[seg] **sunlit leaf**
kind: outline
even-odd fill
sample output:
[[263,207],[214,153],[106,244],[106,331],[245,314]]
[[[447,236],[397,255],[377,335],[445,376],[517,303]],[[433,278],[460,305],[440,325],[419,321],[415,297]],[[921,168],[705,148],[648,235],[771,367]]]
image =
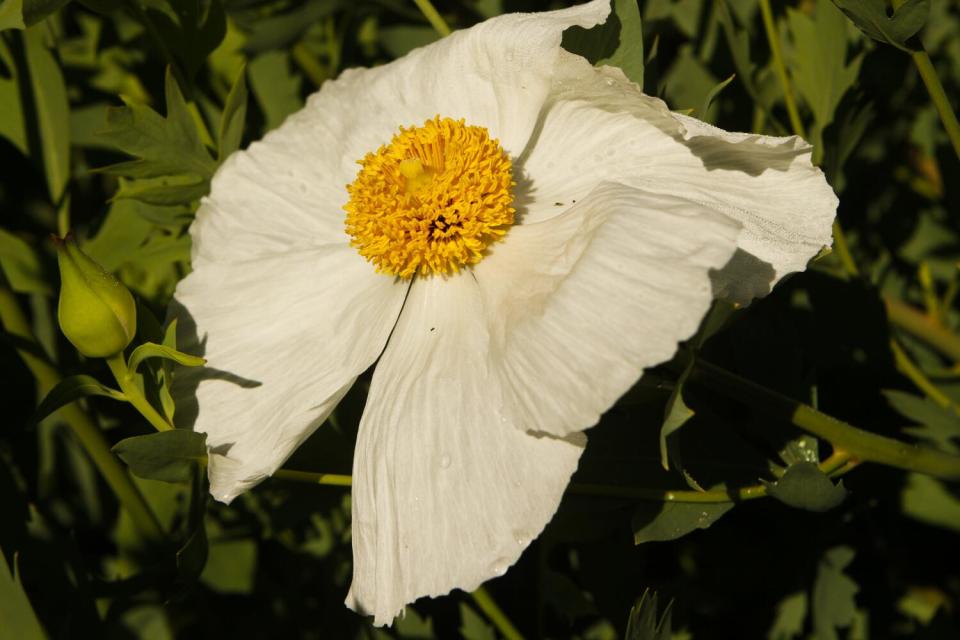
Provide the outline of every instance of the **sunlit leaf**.
[[267,52],[253,59],[248,67],[251,90],[266,119],[265,130],[270,130],[280,125],[287,116],[301,108],[303,104],[300,94],[301,78],[291,73],[288,54],[281,52]]
[[13,290],[22,293],[39,293],[47,295],[52,294],[52,288],[48,282],[39,258],[34,250],[27,242],[0,227],[0,268]]
[[[15,571],[11,572],[2,549],[0,549],[0,621],[5,636],[19,640],[44,640],[47,636],[42,627],[21,584],[19,575]],[[16,571],[16,556],[14,556],[14,568]]]
[[607,65],[619,67],[629,79],[642,87],[644,80],[644,61],[642,25],[637,0],[613,0],[611,15],[605,23],[588,30],[578,27],[570,27],[563,35],[563,46],[566,50],[582,55],[595,65]]
[[104,142],[138,159],[100,168],[101,172],[133,178],[153,178],[171,175],[193,174],[201,178],[208,178],[216,168],[216,164],[200,140],[199,134],[182,95],[169,68],[165,78],[165,88],[167,115],[163,117],[145,105],[126,100],[126,107],[108,109],[106,126],[99,134]]
[[0,5],[0,31],[11,29],[23,29],[26,27],[23,14],[23,0],[4,0]]
[[59,65],[45,42],[46,31],[41,24],[24,31],[24,43],[31,93],[33,112],[35,119],[40,148],[34,151],[41,156],[46,176],[48,192],[52,203],[59,203],[65,191],[70,171],[69,107],[64,79]]
[[220,162],[240,147],[242,135],[244,130],[248,97],[245,78],[245,69],[241,69],[228,95],[222,114],[218,137],[218,157]]
[[180,352],[175,349],[165,345],[150,343],[145,343],[140,345],[134,350],[129,359],[128,366],[131,371],[136,371],[140,364],[145,360],[151,358],[161,358],[174,361],[182,365],[192,367],[201,366],[206,362],[203,358]]

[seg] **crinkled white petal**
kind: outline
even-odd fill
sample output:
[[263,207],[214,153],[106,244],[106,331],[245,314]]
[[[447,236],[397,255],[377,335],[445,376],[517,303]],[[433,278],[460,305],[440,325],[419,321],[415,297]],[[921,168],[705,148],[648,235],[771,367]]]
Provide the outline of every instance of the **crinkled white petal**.
[[209,198],[205,199],[193,227],[194,255],[222,261],[282,253],[290,248],[348,241],[343,228],[343,205],[349,200],[345,187],[357,177],[357,161],[389,141],[401,126],[418,126],[435,115],[465,120],[472,125],[486,126],[508,152],[519,155],[533,131],[541,106],[550,89],[563,31],[573,25],[589,27],[604,21],[609,12],[609,0],[598,0],[564,10],[534,14],[510,14],[497,17],[448,37],[377,68],[348,70],[309,98],[305,108],[290,116],[282,125],[245,150],[232,155],[214,178]]
[[554,512],[582,451],[584,437],[561,439],[524,432],[511,393],[492,356],[496,341],[490,332],[482,291],[469,271],[448,279],[437,277],[415,280],[389,344],[376,368],[358,436],[354,460],[353,519],[354,579],[346,602],[353,610],[374,615],[376,625],[388,624],[409,603],[422,596],[439,596],[457,588],[472,590],[487,579],[502,574],[541,531]]
[[208,360],[204,368],[178,370],[175,388],[178,425],[207,434],[212,459],[208,471],[213,496],[227,502],[274,472],[326,417],[360,374],[378,358],[400,311],[408,284],[378,274],[347,244],[223,264],[200,260],[194,264],[194,271],[178,285],[171,315],[179,319],[180,344],[185,350],[201,353]]
[[548,218],[585,195],[601,180],[617,181],[654,192],[679,196],[729,216],[743,225],[738,254],[729,273],[720,272],[715,279],[716,293],[743,302],[767,292],[784,274],[803,270],[810,259],[831,242],[831,228],[838,201],[820,170],[811,165],[811,147],[797,137],[780,138],[726,132],[694,119],[669,112],[661,100],[646,96],[616,68],[593,68],[582,58],[569,54],[562,56],[538,131],[522,161],[522,221],[526,223]]
[[590,427],[639,378],[643,370],[672,358],[678,343],[694,333],[713,300],[709,272],[725,265],[735,250],[740,224],[694,201],[606,182],[557,217],[514,228],[474,270],[483,296],[485,321],[491,336],[491,360],[507,394],[506,404],[518,411],[514,419],[522,429],[562,435]]

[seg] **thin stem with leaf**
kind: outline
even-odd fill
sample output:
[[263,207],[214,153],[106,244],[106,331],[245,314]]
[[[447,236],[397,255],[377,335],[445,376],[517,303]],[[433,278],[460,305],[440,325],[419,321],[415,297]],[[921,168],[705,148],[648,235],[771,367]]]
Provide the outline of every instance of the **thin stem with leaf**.
[[[155,542],[163,539],[164,532],[158,520],[139,490],[111,450],[101,431],[89,416],[75,402],[59,409],[59,415],[65,422],[130,517],[136,529],[146,538]],[[36,348],[30,349],[17,347],[17,352],[36,380],[39,392],[43,395],[59,383],[61,378],[55,367],[43,356],[28,322],[12,292],[5,287],[0,287],[0,321],[7,333]]]

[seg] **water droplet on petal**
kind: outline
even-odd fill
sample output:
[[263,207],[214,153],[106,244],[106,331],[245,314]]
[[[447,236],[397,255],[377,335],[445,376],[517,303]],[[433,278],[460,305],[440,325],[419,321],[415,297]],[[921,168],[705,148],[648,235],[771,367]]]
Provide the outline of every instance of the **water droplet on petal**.
[[449,455],[443,455],[440,460],[440,467],[444,469],[449,468],[451,464],[451,460]]
[[608,86],[613,86],[614,84],[614,80],[611,78],[607,78],[606,77],[605,82],[607,85]]

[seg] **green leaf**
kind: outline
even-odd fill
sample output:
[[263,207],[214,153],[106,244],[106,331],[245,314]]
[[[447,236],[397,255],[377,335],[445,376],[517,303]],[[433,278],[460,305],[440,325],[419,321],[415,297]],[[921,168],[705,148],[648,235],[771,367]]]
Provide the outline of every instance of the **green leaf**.
[[[236,594],[251,594],[255,583],[258,547],[254,541],[248,538],[226,539],[219,540],[213,537],[210,541],[206,564],[199,579],[208,587],[221,593]],[[412,610],[408,609],[407,618]]]
[[790,466],[783,477],[775,483],[764,483],[769,495],[792,507],[818,512],[827,511],[841,504],[847,496],[847,491],[842,487],[842,482],[836,485],[813,462],[799,462]]
[[855,553],[850,547],[841,546],[830,549],[825,553],[818,566],[817,574],[812,591],[812,610],[814,637],[818,640],[839,640],[837,628],[849,627],[854,623],[856,612],[855,596],[860,589],[843,571],[853,560]]
[[404,607],[403,615],[394,620],[394,629],[400,638],[414,640],[426,640],[436,638],[436,634],[433,628],[433,621],[428,617],[423,616],[412,606]]
[[229,93],[225,103],[221,119],[218,138],[218,158],[220,162],[240,147],[245,121],[248,95],[245,78],[245,66],[240,71]]
[[175,636],[168,620],[164,607],[155,605],[141,605],[132,607],[124,612],[120,620],[123,627],[129,635],[123,637],[136,638],[140,640],[175,640]]
[[497,636],[493,628],[484,619],[465,603],[461,602],[460,605],[461,621],[460,630],[461,635],[464,640],[496,640]]
[[907,483],[901,494],[901,507],[904,514],[919,521],[956,532],[960,534],[960,499],[950,491],[944,483],[932,477],[916,473],[910,473],[907,479]]
[[54,13],[69,2],[69,0],[22,0],[22,9],[23,21],[27,27],[33,26],[43,20],[48,16]]
[[4,229],[0,228],[0,266],[11,288],[15,291],[21,293],[40,293],[44,295],[52,295],[52,290],[45,277],[40,260],[36,253],[28,243]]
[[191,367],[202,366],[206,362],[203,358],[184,353],[168,346],[152,343],[146,343],[138,346],[131,355],[128,364],[129,370],[136,371],[141,363],[145,360],[151,358],[162,358],[174,361],[182,365]]
[[197,580],[202,574],[208,559],[209,547],[205,528],[202,524],[196,528],[176,554],[177,567],[182,577],[189,581]]
[[736,75],[734,74],[720,82],[710,90],[704,100],[703,105],[699,112],[702,117],[706,117],[710,113],[710,109],[715,99],[726,86],[727,86],[735,79]]
[[396,25],[381,29],[379,35],[380,42],[383,48],[391,57],[396,58],[402,57],[412,50],[429,44],[439,39],[439,35],[433,27],[416,25]]
[[345,5],[344,0],[309,0],[291,11],[259,20],[249,25],[252,31],[241,49],[248,54],[256,54],[290,47],[304,35],[309,28]]
[[786,596],[777,606],[775,618],[767,637],[771,640],[794,640],[803,637],[803,633],[808,606],[808,598],[806,592],[798,592]]
[[[697,57],[691,45],[684,45],[680,50],[672,65],[665,75],[665,92],[670,101],[672,106],[678,109],[695,109],[706,103],[709,96],[718,84],[718,80],[702,62]],[[697,117],[705,121],[709,121],[713,118],[711,113],[697,113]]]
[[581,55],[595,65],[607,65],[619,67],[629,79],[642,87],[644,80],[644,65],[642,25],[637,0],[614,0],[611,14],[605,23],[594,27],[588,30],[581,27],[571,27],[564,32],[562,46],[568,51]]
[[190,481],[195,465],[203,463],[206,458],[206,434],[180,429],[175,429],[142,436],[135,436],[120,441],[112,449],[130,468],[133,473],[142,478],[174,483]]
[[34,421],[39,422],[60,408],[80,398],[91,396],[100,396],[107,397],[120,401],[126,401],[125,396],[119,391],[104,385],[91,376],[82,374],[65,378],[55,385],[39,404],[34,415]]
[[814,117],[814,128],[811,132],[812,142],[818,146],[822,145],[822,132],[833,120],[836,109],[844,95],[857,82],[862,56],[847,63],[847,25],[841,13],[831,3],[819,2],[812,18],[797,10],[787,9],[788,25],[794,47],[790,62],[790,68],[797,91],[809,107]]
[[960,454],[960,417],[953,411],[942,407],[927,397],[922,397],[899,391],[891,390],[884,390],[883,394],[896,411],[921,426],[903,429],[905,432],[934,444],[938,448],[949,453]]
[[0,6],[0,31],[11,29],[23,29],[26,27],[23,14],[23,0],[4,0]]
[[638,603],[631,608],[624,640],[670,640],[674,637],[672,629],[672,602],[667,605],[661,615],[658,610],[658,597],[656,592],[646,589],[642,595]]
[[300,96],[301,77],[291,73],[288,53],[276,51],[263,54],[253,59],[249,64],[250,86],[256,100],[266,119],[264,130],[268,131],[279,126],[288,115],[302,108],[303,102]]
[[33,153],[38,152],[43,162],[50,199],[52,203],[59,204],[67,186],[70,170],[69,108],[64,80],[59,64],[44,42],[46,31],[42,24],[24,31],[25,54],[31,91],[33,113],[36,119],[37,134],[39,146]]
[[926,22],[930,7],[929,0],[908,0],[891,16],[887,15],[887,0],[833,0],[834,4],[864,33],[875,40],[887,43],[908,52],[913,49],[907,41],[919,32]]
[[665,470],[669,469],[670,459],[668,448],[668,437],[679,429],[690,419],[694,416],[695,412],[686,405],[682,397],[683,385],[693,367],[688,367],[678,382],[667,403],[665,410],[665,417],[660,432],[660,444],[661,464]]
[[706,529],[736,505],[732,502],[708,503],[644,502],[634,514],[633,520],[635,545],[648,542],[672,540],[683,536],[697,529]]
[[181,62],[188,79],[192,79],[205,62],[210,53],[216,49],[226,35],[226,17],[221,0],[166,0],[158,9],[148,8],[146,12],[165,42],[176,44],[172,51]]
[[195,122],[169,68],[165,77],[165,90],[167,113],[165,118],[143,104],[124,98],[126,106],[107,109],[107,126],[97,134],[109,145],[138,159],[96,169],[100,172],[132,178],[153,178],[170,175],[193,174],[208,179],[216,169],[216,164],[202,143]]
[[[20,640],[44,640],[47,636],[40,623],[22,586],[19,576],[16,571],[11,572],[2,549],[0,549],[0,617],[4,637]],[[14,568],[16,569],[16,555],[14,555]]]
[[210,186],[209,178],[192,174],[182,174],[180,175],[169,175],[152,178],[147,178],[122,182],[113,198],[120,199],[133,199],[155,207],[173,207],[197,201],[209,192]]
[[0,112],[0,135],[10,141],[24,156],[29,154],[28,138],[22,103],[21,88],[22,84],[19,80],[19,71],[12,54],[5,41],[0,38],[0,105],[4,105]]

